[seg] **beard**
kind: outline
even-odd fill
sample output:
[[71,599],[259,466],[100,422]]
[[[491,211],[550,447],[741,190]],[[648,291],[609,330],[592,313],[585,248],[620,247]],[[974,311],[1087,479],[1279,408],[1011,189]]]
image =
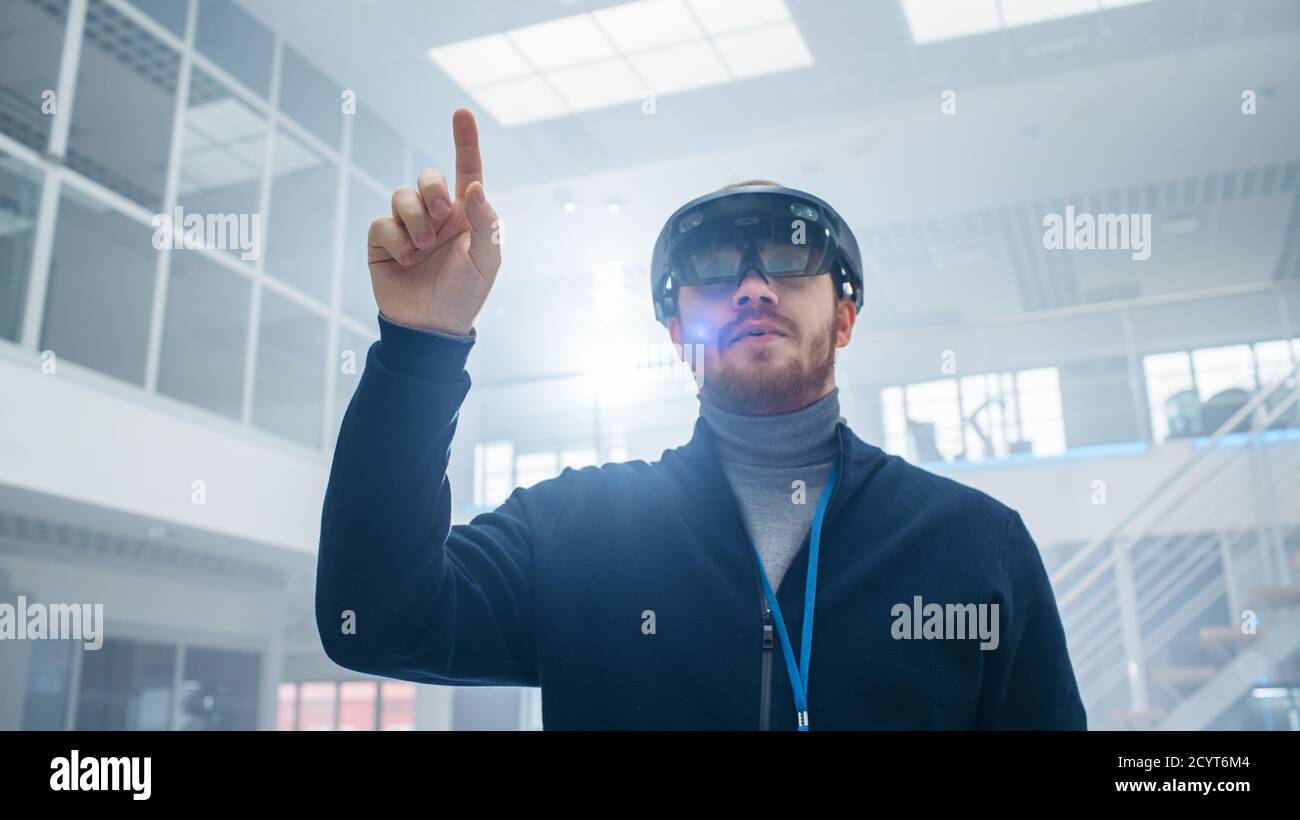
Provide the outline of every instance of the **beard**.
[[[796,350],[793,355],[764,346],[725,359],[715,352],[700,391],[701,395],[720,407],[731,412],[747,415],[772,415],[791,412],[811,404],[823,395],[834,367],[837,330],[834,313],[823,331],[813,336],[811,352]],[[791,341],[799,341],[793,337],[786,337]]]

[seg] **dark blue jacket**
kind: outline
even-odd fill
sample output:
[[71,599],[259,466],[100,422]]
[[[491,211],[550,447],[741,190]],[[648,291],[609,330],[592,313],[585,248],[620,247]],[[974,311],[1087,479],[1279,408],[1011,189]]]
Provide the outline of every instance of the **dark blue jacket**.
[[[651,463],[636,461],[573,469],[512,494],[496,509],[451,527],[452,491],[445,474],[459,410],[472,382],[464,367],[471,345],[381,322],[381,340],[371,347],[360,383],[343,420],[324,505],[316,591],[316,616],[325,651],[333,661],[354,670],[429,684],[540,686],[546,729],[795,729],[797,716],[779,641],[765,640],[765,605],[753,549],[703,420],[697,420],[691,440]],[[841,423],[838,480],[823,526],[808,696],[811,729],[1085,729],[1086,721],[1051,587],[1038,550],[1018,513],[979,491],[922,470],[861,440]],[[999,646],[984,651],[978,639],[896,639],[894,606],[912,605],[916,596],[934,604],[999,604]],[[808,547],[806,539],[776,594],[798,658]],[[356,634],[344,634],[345,611],[350,611]]]

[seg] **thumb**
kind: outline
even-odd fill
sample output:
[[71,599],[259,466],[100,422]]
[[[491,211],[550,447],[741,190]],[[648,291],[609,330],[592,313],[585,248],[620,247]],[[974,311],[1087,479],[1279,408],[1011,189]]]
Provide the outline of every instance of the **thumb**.
[[486,200],[482,183],[474,180],[468,187],[466,193],[467,197],[466,212],[471,226],[469,253],[472,260],[481,274],[488,277],[494,276],[501,264],[502,231],[500,221],[495,211]]

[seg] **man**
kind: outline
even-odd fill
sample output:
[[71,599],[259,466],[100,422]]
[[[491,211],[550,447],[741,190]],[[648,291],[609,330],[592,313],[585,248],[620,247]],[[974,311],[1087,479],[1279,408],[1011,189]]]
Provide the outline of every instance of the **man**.
[[391,216],[376,218],[369,231],[370,267],[382,328],[342,425],[324,506],[316,596],[318,627],[329,658],[360,671],[426,683],[541,686],[545,727],[567,729],[720,729],[1085,728],[1086,722],[1052,592],[1040,556],[1019,515],[987,495],[916,468],[857,438],[839,416],[833,351],[848,344],[863,294],[856,242],[833,209],[813,196],[758,180],[700,198],[672,215],[656,246],[652,286],[657,314],[683,349],[698,349],[701,413],[690,442],[649,463],[638,461],[577,469],[512,493],[500,507],[453,528],[446,468],[460,407],[472,383],[465,369],[478,317],[501,265],[495,213],[484,197],[476,124],[464,109],[455,111],[456,197],[433,169],[393,195]]

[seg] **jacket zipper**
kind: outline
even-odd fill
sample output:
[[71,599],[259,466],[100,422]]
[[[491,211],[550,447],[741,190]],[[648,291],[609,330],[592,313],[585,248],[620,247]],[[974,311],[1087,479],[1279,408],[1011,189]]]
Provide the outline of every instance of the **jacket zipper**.
[[[760,600],[760,608],[763,629],[762,636],[761,683],[759,731],[770,731],[771,673],[775,641],[773,614],[764,591],[760,574],[761,570],[758,555],[752,555],[755,572],[755,580]],[[822,523],[824,528],[843,477],[844,447],[842,435],[839,437],[840,449],[836,473],[836,482],[827,505],[827,511]],[[808,533],[801,545],[800,551],[809,545],[811,533]],[[837,425],[837,436],[840,431]]]
[[768,731],[770,727],[770,693],[772,658],[774,642],[774,629],[771,610],[764,601],[763,611],[762,664],[762,685],[760,703],[760,731]]

